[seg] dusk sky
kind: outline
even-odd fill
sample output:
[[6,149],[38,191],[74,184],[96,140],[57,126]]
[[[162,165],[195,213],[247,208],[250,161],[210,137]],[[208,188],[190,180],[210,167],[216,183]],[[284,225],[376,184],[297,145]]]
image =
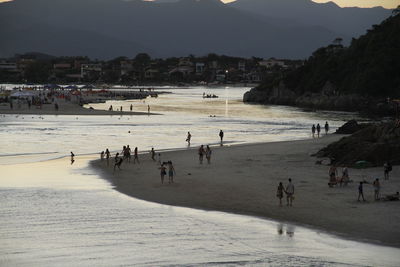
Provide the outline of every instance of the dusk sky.
[[[351,6],[367,7],[382,6],[386,8],[394,8],[400,5],[400,1],[398,0],[332,0],[340,6],[346,7]],[[314,0],[314,2],[324,3],[325,2],[330,2],[326,0]],[[235,1],[233,0],[221,0],[226,3]],[[9,0],[0,0],[0,2],[11,1]]]

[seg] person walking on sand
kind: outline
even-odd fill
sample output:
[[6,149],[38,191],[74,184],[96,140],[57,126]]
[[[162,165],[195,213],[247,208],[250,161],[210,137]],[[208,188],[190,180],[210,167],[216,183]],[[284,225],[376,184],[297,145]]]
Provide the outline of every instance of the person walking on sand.
[[150,105],[148,105],[148,114],[150,114]]
[[279,206],[282,206],[282,201],[284,189],[282,182],[280,182],[277,189],[277,194],[276,194],[279,199]]
[[164,178],[166,174],[166,168],[164,164],[163,164],[159,167],[160,171],[161,183],[163,184],[164,182]]
[[312,136],[314,139],[315,135],[316,128],[314,123],[311,130],[312,130]]
[[220,143],[222,146],[223,142],[224,133],[221,129],[219,133],[220,141]]
[[385,180],[389,180],[389,174],[391,170],[392,172],[392,167],[389,161],[386,161],[383,166],[384,170],[384,178]]
[[109,166],[110,153],[108,148],[107,148],[105,153],[107,162],[107,166]]
[[288,180],[289,182],[286,187],[285,191],[287,200],[287,206],[292,206],[292,204],[294,197],[294,184],[293,186],[292,181],[290,177]]
[[105,154],[103,150],[100,154],[101,161],[103,161],[105,156]]
[[374,191],[374,195],[375,201],[379,200],[380,188],[380,183],[378,178],[376,178],[376,179],[373,183]]
[[190,132],[188,132],[187,135],[186,142],[188,142],[188,146],[190,146],[191,142],[190,144],[191,140],[191,136],[192,137]]
[[325,129],[325,134],[327,135],[329,131],[329,125],[327,121],[326,122],[324,127]]
[[212,151],[211,150],[209,146],[210,145],[207,145],[205,153],[208,165],[209,163],[210,165]]
[[134,152],[134,159],[133,163],[135,164],[136,160],[139,165],[140,161],[139,163],[138,153],[138,149],[139,148],[135,147]]
[[318,123],[316,128],[317,130],[317,136],[320,137],[320,133],[321,129],[320,124]]
[[358,201],[360,201],[360,198],[361,196],[364,202],[365,200],[363,193],[363,182],[360,182],[358,189],[358,194],[359,192],[358,197]]
[[174,183],[173,178],[174,180],[174,174],[176,174],[175,170],[173,166],[172,161],[168,161],[168,167],[169,183]]
[[205,152],[204,147],[202,144],[198,150],[199,159],[199,163],[201,164],[203,163],[203,159]]
[[151,159],[154,161],[156,161],[155,157],[155,153],[156,154],[154,149],[153,146],[150,152],[151,156]]

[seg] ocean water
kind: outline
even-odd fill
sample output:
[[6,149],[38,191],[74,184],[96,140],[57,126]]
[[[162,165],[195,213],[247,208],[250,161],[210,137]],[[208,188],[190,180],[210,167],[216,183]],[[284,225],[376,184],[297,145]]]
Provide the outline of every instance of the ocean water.
[[[347,240],[307,228],[253,217],[175,207],[141,201],[118,193],[90,167],[89,161],[99,157],[97,153],[107,147],[114,151],[119,151],[123,145],[138,146],[140,151],[145,151],[154,146],[156,150],[175,149],[186,149],[185,139],[187,131],[191,131],[193,138],[192,146],[218,143],[218,133],[221,128],[225,131],[226,145],[240,143],[288,140],[310,138],[310,128],[313,123],[323,124],[327,119],[333,129],[356,115],[349,113],[325,112],[309,112],[287,107],[269,107],[243,104],[240,100],[246,88],[215,89],[199,88],[177,89],[168,88],[171,93],[143,101],[114,101],[103,104],[92,104],[96,108],[107,108],[111,104],[115,107],[123,106],[124,111],[132,104],[135,110],[147,111],[147,105],[151,106],[151,111],[165,115],[147,116],[30,116],[7,115],[0,118],[0,266],[239,266],[400,266],[400,249]],[[219,95],[218,99],[201,99],[203,92]],[[71,150],[77,155],[75,163],[71,166],[68,156]]]

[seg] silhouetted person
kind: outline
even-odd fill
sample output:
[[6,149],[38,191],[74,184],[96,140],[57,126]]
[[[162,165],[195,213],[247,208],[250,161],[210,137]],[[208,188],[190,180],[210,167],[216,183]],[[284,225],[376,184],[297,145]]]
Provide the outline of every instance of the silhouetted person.
[[135,147],[134,152],[134,158],[133,162],[134,164],[137,160],[138,165],[140,162],[139,163],[138,153],[138,149],[139,148]]
[[190,144],[191,140],[191,136],[192,137],[189,131],[187,134],[186,142],[187,141],[188,142],[188,146],[190,146],[191,142]]
[[74,156],[75,156],[73,152],[72,151],[70,152],[71,156],[71,166],[73,164],[75,160],[74,161]]
[[320,133],[321,129],[320,124],[318,123],[316,128],[317,130],[317,136],[320,137]]
[[326,122],[324,127],[325,129],[325,134],[327,135],[329,131],[329,125],[327,121]]
[[221,146],[223,142],[224,133],[221,129],[219,133],[220,140]]
[[312,129],[312,137],[315,137],[315,133],[316,129],[315,125],[313,124],[311,131]]

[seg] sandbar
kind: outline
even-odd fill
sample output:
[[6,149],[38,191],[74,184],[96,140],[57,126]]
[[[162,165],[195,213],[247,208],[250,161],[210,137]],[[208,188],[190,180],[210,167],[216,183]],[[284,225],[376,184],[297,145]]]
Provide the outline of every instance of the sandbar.
[[45,104],[40,108],[32,105],[30,108],[25,104],[19,106],[15,105],[11,110],[9,104],[5,103],[0,105],[0,114],[18,114],[47,115],[156,115],[156,113],[138,112],[123,111],[125,112],[116,111],[100,110],[86,108],[81,106],[76,103],[65,101],[59,101],[58,104],[58,110],[56,110],[54,104]]
[[[199,164],[197,148],[188,148],[181,151],[162,152],[162,161],[172,160],[176,171],[175,182],[171,184],[165,183],[161,185],[159,166],[157,162],[152,161],[148,153],[140,155],[140,164],[123,162],[120,170],[113,171],[113,159],[108,167],[106,161],[94,160],[91,165],[120,192],[139,199],[170,205],[256,216],[282,222],[305,226],[351,239],[384,245],[400,247],[400,226],[400,201],[375,201],[372,184],[363,185],[366,202],[357,202],[358,182],[364,179],[371,182],[376,178],[380,178],[382,187],[381,194],[392,194],[400,189],[399,168],[395,166],[388,181],[383,181],[383,168],[357,169],[349,169],[349,175],[354,182],[345,187],[328,188],[328,166],[316,164],[317,159],[311,155],[330,143],[339,139],[343,136],[333,134],[320,138],[305,140],[213,147],[211,164]],[[281,208],[276,193],[278,183],[287,184],[288,178],[292,178],[295,188],[295,197],[292,208],[287,206],[285,198]]]

